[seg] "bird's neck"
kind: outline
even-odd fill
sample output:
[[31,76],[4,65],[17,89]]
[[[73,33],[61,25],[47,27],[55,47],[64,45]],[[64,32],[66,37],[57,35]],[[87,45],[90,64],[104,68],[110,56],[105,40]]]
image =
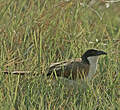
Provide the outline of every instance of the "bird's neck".
[[90,80],[95,73],[97,68],[98,56],[91,56],[93,57],[89,57],[87,58],[89,62],[90,66],[88,74],[88,79]]

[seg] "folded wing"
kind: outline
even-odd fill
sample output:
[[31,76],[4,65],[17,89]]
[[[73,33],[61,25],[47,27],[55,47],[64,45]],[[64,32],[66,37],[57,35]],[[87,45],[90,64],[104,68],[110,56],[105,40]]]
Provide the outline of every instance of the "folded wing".
[[89,69],[89,65],[82,62],[81,58],[75,58],[77,59],[72,59],[68,60],[55,63],[51,64],[48,70],[48,72],[47,76],[50,76],[52,73],[55,77],[55,75],[60,76],[61,76],[72,79],[81,78],[79,79],[86,77],[88,73]]

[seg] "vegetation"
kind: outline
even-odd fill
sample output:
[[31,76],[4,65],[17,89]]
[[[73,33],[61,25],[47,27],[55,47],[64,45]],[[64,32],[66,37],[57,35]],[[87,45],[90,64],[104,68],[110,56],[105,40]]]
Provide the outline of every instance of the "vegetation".
[[[0,110],[119,110],[120,106],[120,16],[119,9],[120,11],[119,2],[113,3],[107,8],[104,2],[100,0],[91,5],[90,4],[89,0],[72,0],[68,1],[50,0],[0,0]],[[55,81],[46,77],[42,77],[50,63],[72,58],[76,58],[81,56],[86,50],[91,48],[95,48],[106,51],[108,55],[99,59],[99,63],[97,71],[91,82],[84,87],[79,86],[76,89],[74,86],[68,87],[59,79]],[[1,72],[6,70],[8,71],[19,70],[32,71],[35,73],[40,74],[39,76],[27,75],[22,76],[16,75],[5,75]]]

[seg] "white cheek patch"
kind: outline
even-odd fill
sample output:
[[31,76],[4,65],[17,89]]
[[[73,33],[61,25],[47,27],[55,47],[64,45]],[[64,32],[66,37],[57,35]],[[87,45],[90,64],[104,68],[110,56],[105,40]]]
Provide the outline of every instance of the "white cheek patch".
[[88,75],[88,79],[91,79],[92,77],[95,73],[97,68],[98,56],[92,56],[87,58],[90,64],[90,67]]

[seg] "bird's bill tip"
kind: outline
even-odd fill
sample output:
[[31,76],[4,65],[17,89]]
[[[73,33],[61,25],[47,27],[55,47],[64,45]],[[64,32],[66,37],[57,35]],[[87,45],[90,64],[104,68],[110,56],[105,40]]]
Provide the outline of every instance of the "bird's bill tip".
[[98,51],[98,55],[107,55],[107,53],[103,51]]

